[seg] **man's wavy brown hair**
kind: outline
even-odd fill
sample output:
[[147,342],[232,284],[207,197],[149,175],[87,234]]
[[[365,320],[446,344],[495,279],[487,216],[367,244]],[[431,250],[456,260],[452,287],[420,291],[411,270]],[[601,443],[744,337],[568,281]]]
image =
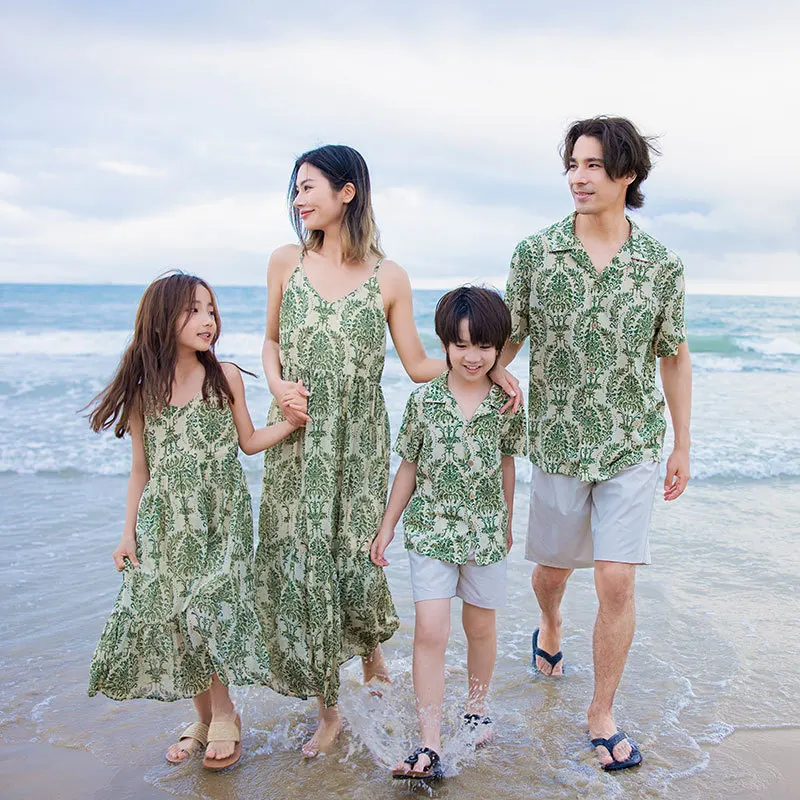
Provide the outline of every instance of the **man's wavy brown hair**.
[[220,407],[225,402],[233,403],[233,394],[213,348],[221,333],[221,321],[215,296],[210,286],[200,278],[177,270],[160,277],[148,286],[140,301],[136,316],[133,336],[109,385],[89,403],[94,407],[89,416],[90,426],[96,433],[114,426],[114,434],[121,439],[129,430],[131,413],[158,414],[169,404],[177,361],[179,332],[188,321],[187,313],[194,303],[197,287],[202,286],[209,292],[215,312],[216,330],[209,351],[197,351],[197,358],[206,370],[202,390],[203,400],[207,401],[213,396]]

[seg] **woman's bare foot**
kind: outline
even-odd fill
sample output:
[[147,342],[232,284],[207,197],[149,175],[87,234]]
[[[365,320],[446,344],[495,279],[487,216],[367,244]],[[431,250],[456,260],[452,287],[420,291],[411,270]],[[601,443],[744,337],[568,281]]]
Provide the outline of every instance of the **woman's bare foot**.
[[313,758],[321,754],[323,755],[329,752],[341,733],[342,727],[341,721],[338,711],[338,706],[321,707],[317,729],[309,741],[303,744],[301,749],[304,757]]
[[380,684],[385,686],[391,683],[391,681],[381,648],[377,646],[374,651],[367,657],[362,657],[362,666],[364,682],[365,686],[370,687],[370,694],[379,697],[383,697],[383,691]]

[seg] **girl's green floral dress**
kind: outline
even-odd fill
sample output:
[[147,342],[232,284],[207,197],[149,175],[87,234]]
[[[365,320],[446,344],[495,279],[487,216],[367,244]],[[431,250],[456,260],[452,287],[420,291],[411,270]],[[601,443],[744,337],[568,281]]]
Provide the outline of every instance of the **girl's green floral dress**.
[[[376,272],[357,289],[333,303],[322,298],[309,283],[301,262],[287,282],[280,309],[280,351],[284,379],[292,381],[302,379],[311,392],[308,409],[312,422],[266,452],[256,565],[259,613],[269,650],[272,688],[282,694],[302,697],[321,696],[327,706],[337,703],[340,665],[355,655],[369,655],[379,643],[390,638],[399,625],[383,570],[370,562],[369,549],[385,510],[390,450],[388,419],[380,384],[385,354],[385,313]],[[278,404],[273,402],[269,415],[270,424],[283,419]]]
[[114,700],[149,698],[170,701],[194,696],[208,689],[215,671],[224,684],[268,683],[269,661],[254,605],[252,505],[238,456],[238,436],[228,403],[205,402],[200,394],[182,407],[168,406],[160,414],[145,416],[144,443],[150,475],[140,502],[136,526],[138,568],[126,567],[116,604],[102,634],[91,664],[89,695],[101,692]]

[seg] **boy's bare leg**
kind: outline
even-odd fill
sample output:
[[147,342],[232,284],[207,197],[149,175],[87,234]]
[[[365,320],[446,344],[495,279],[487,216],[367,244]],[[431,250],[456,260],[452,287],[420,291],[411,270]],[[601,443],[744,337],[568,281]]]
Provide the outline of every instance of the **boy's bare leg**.
[[[486,715],[486,698],[496,661],[497,640],[496,635],[496,611],[463,602],[462,621],[468,644],[468,674],[469,688],[466,714]],[[474,744],[478,746],[492,739],[492,730],[490,725],[483,725]]]
[[[599,608],[594,631],[593,645],[595,686],[592,701],[588,711],[590,738],[609,738],[618,730],[613,717],[613,706],[614,696],[622,676],[635,628],[635,565],[603,561],[595,561],[595,582],[599,603]],[[627,760],[631,752],[630,744],[624,740],[614,746],[614,757],[619,761]],[[612,757],[605,748],[601,747],[596,750],[602,764],[611,763]]]
[[[445,681],[444,676],[445,653],[450,631],[450,598],[420,601],[415,604],[416,613],[413,656],[413,676],[419,725],[421,746],[439,752],[440,748],[441,720]],[[394,769],[423,771],[431,763],[427,755],[420,755],[416,764],[412,767],[401,761]]]
[[364,683],[369,684],[372,679],[386,683],[390,682],[388,671],[382,651],[381,647],[377,646],[369,656],[365,657],[362,656],[362,666]]
[[[546,566],[537,564],[532,574],[532,586],[541,611],[538,647],[554,656],[560,649],[562,621],[560,607],[566,587],[567,581],[573,570]],[[563,675],[563,659],[553,668],[544,658],[536,657],[536,666],[544,675]]]

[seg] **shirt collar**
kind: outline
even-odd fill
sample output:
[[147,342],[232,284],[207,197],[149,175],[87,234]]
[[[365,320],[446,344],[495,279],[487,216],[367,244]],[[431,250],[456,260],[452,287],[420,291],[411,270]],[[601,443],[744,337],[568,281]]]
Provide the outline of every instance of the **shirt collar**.
[[[583,249],[581,242],[575,235],[574,231],[575,211],[550,228],[545,236],[549,252],[562,252]],[[637,224],[625,215],[631,227],[631,232],[629,237],[623,245],[620,252],[628,252],[633,259],[646,263],[655,264],[656,262],[647,245],[647,235],[641,230]]]
[[[447,382],[449,370],[444,372],[429,383],[424,399],[424,403],[449,404],[458,410],[457,402],[450,391]],[[493,412],[498,412],[507,400],[505,393],[497,385],[493,385],[487,396],[477,408],[472,419]]]

